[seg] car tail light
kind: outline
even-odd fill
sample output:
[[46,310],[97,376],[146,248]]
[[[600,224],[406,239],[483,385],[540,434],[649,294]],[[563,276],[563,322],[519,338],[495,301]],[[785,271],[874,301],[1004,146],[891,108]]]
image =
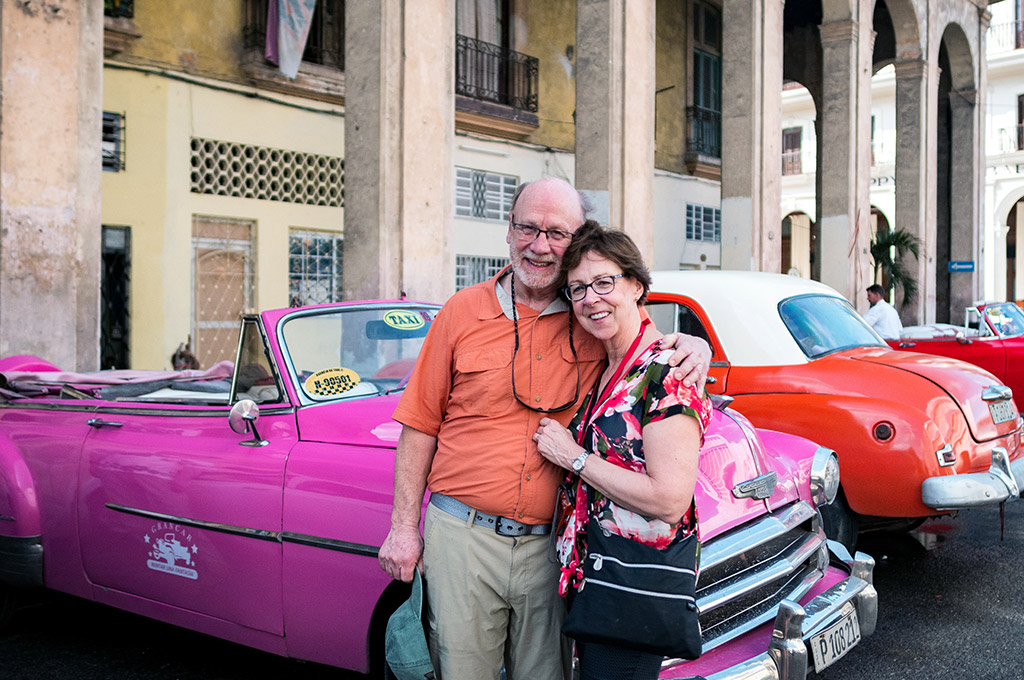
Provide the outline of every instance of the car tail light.
[[876,423],[873,429],[873,435],[877,441],[883,442],[887,441],[893,437],[895,430],[893,424],[885,421]]
[[936,451],[937,460],[940,466],[947,467],[956,463],[956,455],[951,445],[948,444]]

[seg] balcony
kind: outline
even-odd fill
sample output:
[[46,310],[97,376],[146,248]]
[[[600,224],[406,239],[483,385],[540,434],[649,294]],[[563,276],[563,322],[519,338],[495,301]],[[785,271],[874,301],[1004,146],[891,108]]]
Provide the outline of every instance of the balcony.
[[687,107],[687,150],[685,156],[685,162],[688,172],[695,176],[718,180],[721,178],[721,112],[698,106]]
[[986,53],[991,54],[1015,50],[1024,48],[1024,21],[1015,21],[990,25],[987,34],[987,44]]
[[537,115],[538,105],[539,60],[506,48],[462,35],[456,35],[455,73],[456,123],[460,129],[513,138],[523,138],[538,128],[539,122]]
[[281,74],[277,66],[268,61],[264,56],[267,26],[268,0],[245,0],[243,7],[244,20],[242,69],[260,88],[338,104],[344,102],[344,0],[317,0],[306,45],[296,78],[291,80]]

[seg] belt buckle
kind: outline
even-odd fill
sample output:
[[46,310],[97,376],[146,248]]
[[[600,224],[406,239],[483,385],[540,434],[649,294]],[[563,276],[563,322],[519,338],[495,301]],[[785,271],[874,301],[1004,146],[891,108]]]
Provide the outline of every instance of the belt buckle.
[[508,537],[518,537],[524,535],[523,524],[505,517],[498,516],[495,526],[495,531],[497,535]]

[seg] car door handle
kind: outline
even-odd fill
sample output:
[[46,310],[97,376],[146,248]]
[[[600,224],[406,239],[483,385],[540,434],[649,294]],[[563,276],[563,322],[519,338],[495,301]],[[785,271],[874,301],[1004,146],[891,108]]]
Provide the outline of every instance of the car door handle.
[[900,348],[911,347],[915,347],[917,343],[911,342],[900,342],[898,346]]
[[706,379],[706,384],[713,384],[717,383],[717,379],[713,376],[707,376]]
[[92,418],[87,421],[87,425],[94,428],[109,427],[122,427],[124,423],[118,422],[105,421],[100,418]]

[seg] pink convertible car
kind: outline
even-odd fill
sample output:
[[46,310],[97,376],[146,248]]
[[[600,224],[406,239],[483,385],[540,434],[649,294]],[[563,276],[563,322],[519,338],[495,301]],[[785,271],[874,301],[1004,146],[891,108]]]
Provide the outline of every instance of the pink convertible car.
[[[399,427],[390,417],[438,306],[404,301],[381,301],[278,310],[243,318],[236,359],[205,370],[66,373],[33,356],[0,359],[0,620],[14,617],[13,595],[34,586],[57,590],[282,655],[365,672],[381,672],[383,631],[391,611],[406,597],[407,585],[391,581],[377,565],[376,553],[389,527],[394,453]],[[835,662],[875,628],[877,596],[872,585],[872,560],[825,539],[816,505],[831,502],[839,483],[835,453],[799,437],[757,429],[720,400],[702,452],[697,494],[703,544],[698,589],[705,652],[697,662],[666,659],[663,677],[799,678]]]

